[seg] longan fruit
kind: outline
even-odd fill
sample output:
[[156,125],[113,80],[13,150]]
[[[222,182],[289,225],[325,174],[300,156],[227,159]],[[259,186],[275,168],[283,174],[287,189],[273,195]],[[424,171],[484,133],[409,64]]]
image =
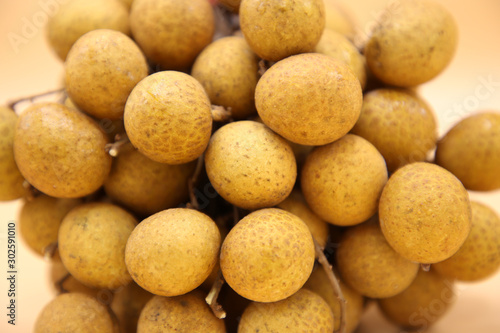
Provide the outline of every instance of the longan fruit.
[[366,85],[367,77],[366,61],[363,55],[359,53],[359,52],[355,45],[346,37],[340,33],[329,29],[325,29],[321,38],[315,48],[314,52],[326,55],[334,58],[342,62],[349,67],[358,79],[363,90]]
[[256,108],[263,122],[274,131],[293,142],[304,145],[324,145],[332,142],[342,137],[354,126],[360,114],[362,103],[362,92],[359,80],[345,64],[331,57],[321,54],[310,53],[292,56],[278,62],[265,72],[257,84],[255,95]]
[[329,233],[329,228],[327,223],[316,215],[308,206],[300,191],[294,190],[284,201],[277,205],[277,207],[293,214],[300,218],[308,227],[313,237],[322,248],[325,248],[328,239]]
[[468,193],[458,179],[445,169],[433,164],[422,162],[416,162],[405,166],[397,170],[389,179],[381,195],[379,207],[379,219],[382,231],[388,242],[394,250],[404,257],[415,262],[429,264],[445,260],[457,252],[469,234],[471,227],[471,211]]
[[435,148],[437,140],[437,123],[432,109],[422,98],[415,93],[408,90],[385,88],[371,91],[365,94],[360,116],[351,132],[364,138],[373,144],[383,156],[386,162],[388,170],[392,172],[398,168],[410,163],[424,161],[431,150]]
[[126,101],[130,93],[136,84],[148,75],[148,66],[145,58],[138,46],[127,36],[121,32],[105,29],[99,29],[87,33],[78,39],[70,50],[65,63],[65,81],[67,94],[77,107],[89,114],[98,118],[105,118],[113,120],[122,118]]
[[343,5],[340,1],[334,0],[324,0],[325,10],[325,29],[333,30],[345,36],[350,40],[354,40],[356,29],[356,25],[354,20],[350,14],[352,14]]
[[500,218],[491,208],[483,204],[471,201],[472,219],[472,228],[466,240],[457,253],[444,261],[434,264],[433,268],[440,274],[451,279],[456,279],[462,281],[476,281],[484,279],[494,274],[500,267]]
[[226,332],[224,321],[215,316],[205,301],[203,293],[199,291],[193,291],[186,294],[173,297],[154,296],[145,306],[140,315],[137,328],[137,333],[167,333],[171,332],[188,333],[197,332],[222,333]]
[[0,173],[2,176],[0,179],[0,201],[5,201],[14,200],[20,198],[26,194],[26,190],[23,186],[24,179],[15,161],[13,148],[16,123],[18,118],[14,110],[0,105]]
[[159,65],[165,70],[184,70],[189,68],[203,48],[211,43],[215,28],[213,9],[208,0],[192,0],[188,1],[168,0],[134,0],[130,14],[130,25],[134,39],[141,48],[149,60]]
[[70,1],[65,1],[49,20],[47,27],[47,34],[49,43],[61,60],[65,61],[68,53],[75,42],[86,33],[98,29],[107,29],[119,31],[127,35],[131,34],[130,32],[128,12],[122,1],[116,0],[74,0]]
[[464,185],[467,189],[477,191],[489,191],[500,189],[500,113],[496,112],[481,112],[470,116],[462,120],[453,126],[444,137],[439,140],[436,151],[435,162],[455,175]]
[[430,0],[404,0],[399,2],[396,9],[387,8],[387,13],[374,29],[365,46],[364,51],[369,68],[376,77],[387,84],[402,87],[412,87],[428,81],[439,75],[452,60],[457,45],[458,35],[456,23],[450,13],[436,1]]
[[186,164],[172,165],[156,162],[148,158],[136,150],[131,144],[127,144],[126,146],[122,147],[119,154],[114,160],[111,171],[104,185],[104,189],[109,197],[137,213],[146,215],[150,215],[166,209],[175,207],[188,199],[188,180],[192,175],[196,166],[193,162]]
[[62,199],[54,198],[41,194],[32,200],[24,202],[19,215],[19,231],[28,246],[38,254],[44,257],[46,247],[57,242],[59,229],[63,219],[70,210],[82,203],[81,199]]
[[31,106],[22,113],[17,123],[14,141],[14,149],[15,159],[20,171],[29,183],[39,190],[52,197],[65,198],[78,198],[92,193],[101,187],[110,172],[111,166],[111,157],[105,150],[105,146],[108,142],[106,136],[95,122],[80,112],[57,103],[38,103]]
[[312,271],[315,258],[315,251],[312,236],[306,224],[298,217],[286,211],[275,208],[268,208],[252,212],[241,220],[232,228],[224,241],[221,249],[220,262],[222,273],[229,286],[239,294],[244,297],[257,302],[273,302],[281,300],[297,292],[306,282]]
[[333,332],[334,324],[334,319],[332,311],[326,302],[322,297],[311,291],[306,289],[302,289],[285,299],[277,302],[267,303],[262,303],[252,302],[244,311],[238,327],[238,333],[285,333],[292,332],[329,333]]
[[142,311],[145,306],[154,296],[154,295],[143,289],[134,282],[133,282],[115,292],[111,306],[111,308],[117,317],[120,327],[122,333],[136,333],[139,318]]
[[73,209],[65,216],[59,230],[58,243],[61,260],[71,275],[84,284],[94,288],[115,289],[128,285],[132,280],[125,264],[125,248],[127,240],[137,224],[137,220],[129,213],[120,207],[107,203],[96,202],[81,205]]
[[164,296],[175,296],[184,294],[193,290],[202,284],[209,275],[216,264],[218,258],[221,240],[219,229],[213,220],[206,215],[195,210],[184,208],[174,208],[159,212],[142,221],[133,231],[127,243],[125,255],[126,265],[132,277],[139,286],[154,294]]
[[119,333],[119,328],[114,317],[108,308],[95,299],[87,295],[80,293],[63,293],[55,298],[45,306],[39,315],[35,323],[34,330],[35,333],[57,333],[61,332],[84,333]]
[[301,178],[302,192],[309,206],[319,217],[332,224],[340,226],[348,226],[358,224],[365,221],[377,212],[379,198],[388,176],[384,159],[372,144],[360,137],[352,134],[348,134],[331,144],[315,148],[307,158],[302,171]]
[[131,93],[126,103],[124,116],[125,128],[131,142],[142,154],[156,162],[171,164],[183,164],[197,159],[205,150],[210,139],[212,126],[211,104],[201,84],[191,76],[180,72],[172,71],[164,71],[150,75],[137,84]]
[[412,282],[415,278],[419,269],[419,264],[412,262],[401,256],[390,247],[385,238],[378,224],[378,219],[373,218],[362,224],[349,229],[342,235],[339,246],[336,252],[336,257],[337,267],[345,282],[355,290],[366,297],[373,298],[384,298],[393,296],[405,290]]
[[325,23],[325,10],[323,0],[295,0],[285,1],[263,0],[241,0],[239,12],[241,30],[245,38],[252,49],[259,57],[271,61],[278,61],[292,55],[312,51],[318,42],[324,29]]
[[243,38],[231,36],[219,39],[210,44],[200,53],[195,62],[191,71],[191,75],[201,83],[210,99],[212,104],[223,106],[231,109],[231,114],[234,119],[243,119],[256,113],[254,100],[255,90],[258,79],[258,60],[256,56]]
[[292,191],[296,178],[296,162],[292,151],[286,141],[263,124],[251,121],[239,121],[224,125],[213,134],[205,154],[205,161],[206,171],[211,183],[217,192],[227,201],[239,207],[251,210],[273,206],[284,200]]
[[[316,266],[303,288],[310,290],[321,296],[327,303],[333,312],[335,332],[340,328],[341,309],[339,301],[328,277],[322,267]],[[346,319],[346,333],[352,333],[357,328],[364,310],[364,297],[345,283],[340,279],[338,279],[339,285],[346,302],[345,321]]]
[[417,329],[424,331],[443,316],[456,299],[453,282],[444,278],[431,269],[428,273],[420,269],[415,279],[409,287],[401,293],[392,297],[377,300],[379,307],[384,316],[392,322],[404,328]]

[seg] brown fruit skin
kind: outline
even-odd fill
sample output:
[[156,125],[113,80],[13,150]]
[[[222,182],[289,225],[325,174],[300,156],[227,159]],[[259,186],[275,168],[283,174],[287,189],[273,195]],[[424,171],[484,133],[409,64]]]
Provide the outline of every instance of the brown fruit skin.
[[201,83],[210,99],[212,104],[231,108],[232,117],[236,119],[243,119],[252,115],[256,112],[254,99],[256,85],[259,78],[258,73],[258,60],[256,56],[242,37],[225,37],[213,42],[204,49],[197,58],[191,71],[191,75]]
[[343,278],[346,283],[358,292],[363,295],[370,298],[385,298],[393,296],[405,290],[412,282],[415,278],[420,266],[404,258],[394,251],[387,242],[378,224],[378,219],[373,218],[362,224],[349,229],[343,234],[338,249],[337,247],[336,256],[337,267]]
[[137,220],[129,213],[120,207],[106,203],[91,203],[77,206],[66,215],[59,229],[58,242],[60,256],[63,263],[69,272],[79,281],[88,286],[96,288],[115,289],[122,287],[130,283],[132,279],[126,267],[124,257],[127,240],[137,224]]
[[315,333],[329,333],[333,332],[334,324],[334,319],[331,309],[323,298],[310,290],[305,289],[301,289],[288,298],[277,302],[269,303],[261,303],[253,302],[244,310],[238,329],[238,333],[285,333],[292,332]]
[[456,23],[450,13],[436,1],[428,0],[405,0],[398,3],[395,9],[389,7],[386,19],[381,21],[374,29],[365,47],[364,52],[368,65],[375,76],[387,84],[402,87],[409,87],[419,85],[432,79],[442,72],[452,59],[457,45],[458,35]]
[[189,196],[188,191],[188,181],[195,169],[196,163],[192,162],[187,164],[171,165],[156,162],[139,153],[130,143],[120,150],[120,154],[114,160],[112,168],[109,176],[104,184],[104,188],[108,196],[135,212],[144,215],[151,215],[165,209],[172,208],[187,200]]
[[251,121],[239,121],[225,125],[215,132],[205,153],[205,163],[207,174],[216,191],[226,200],[239,207],[250,210],[274,206],[283,201],[292,191],[297,175],[295,158],[292,150],[286,141],[263,124]]
[[273,65],[261,78],[257,84],[255,96],[256,108],[263,122],[276,132],[292,142],[304,145],[322,145],[330,143],[342,137],[352,128],[358,119],[362,104],[362,90],[358,79],[346,65],[337,60],[322,54],[310,53],[289,57]]
[[405,328],[418,329],[423,332],[443,316],[456,299],[453,282],[444,278],[431,269],[431,271],[427,272],[420,270],[412,284],[404,292],[392,297],[378,300],[378,304],[381,311],[385,317],[395,324]]
[[57,242],[59,228],[63,219],[70,210],[79,205],[82,201],[78,199],[60,199],[54,198],[41,194],[32,200],[25,202],[19,215],[19,223],[20,233],[28,246],[39,255],[44,256],[44,251],[47,246],[53,243]]
[[224,320],[216,318],[204,299],[204,294],[198,291],[194,291],[187,294],[173,297],[154,296],[145,306],[140,315],[137,328],[137,333],[168,333],[172,332],[185,333],[199,332],[216,333],[225,333],[226,331]]
[[372,144],[358,136],[349,134],[332,143],[321,147],[315,148],[308,157],[302,171],[301,178],[302,192],[310,208],[323,219],[332,224],[340,226],[348,226],[358,224],[365,221],[377,212],[379,198],[383,188],[387,181],[387,171],[384,159]]
[[120,327],[122,333],[136,333],[139,317],[145,305],[155,296],[142,288],[133,282],[124,287],[114,293],[113,301],[110,307],[117,316]]
[[472,216],[472,227],[470,233],[462,247],[453,256],[446,260],[433,265],[433,268],[440,274],[448,278],[463,281],[473,282],[481,280],[491,276],[499,270],[500,266],[500,218],[491,208],[483,204],[476,202],[471,202]]
[[148,75],[148,66],[145,58],[138,46],[127,36],[121,32],[105,29],[99,29],[87,33],[78,39],[69,52],[65,65],[65,82],[68,95],[77,107],[89,114],[98,118],[105,118],[113,120],[122,118],[126,101],[130,93],[136,84]]
[[204,152],[210,139],[212,126],[211,104],[201,84],[194,78],[186,74],[174,71],[163,71],[151,75],[138,83],[131,93],[127,101],[124,115],[125,129],[132,144],[145,156],[157,162],[171,164],[181,164],[193,161]]
[[435,148],[437,140],[437,125],[433,111],[427,103],[415,93],[408,90],[390,89],[377,89],[365,94],[360,116],[351,132],[364,138],[373,144],[379,151],[385,159],[388,169],[391,173],[398,168],[410,163],[424,161],[431,150]]
[[221,249],[220,262],[221,268],[224,278],[231,288],[244,297],[257,302],[275,302],[290,296],[299,290],[307,280],[313,268],[315,257],[314,243],[310,231],[302,220],[296,216],[284,210],[273,208],[259,210],[251,213],[238,222],[229,233],[224,241]]
[[455,175],[464,185],[467,189],[477,191],[489,191],[500,189],[500,113],[496,112],[483,112],[468,117],[456,124],[438,143],[436,151],[435,162]]
[[14,148],[13,150],[16,123],[18,118],[15,112],[8,107],[0,106],[0,173],[2,176],[0,179],[0,201],[5,201],[14,200],[20,198],[26,194],[26,190],[23,186],[24,179],[17,166],[14,156]]
[[168,0],[134,0],[130,14],[130,25],[134,38],[150,61],[160,65],[165,70],[184,70],[189,68],[203,48],[211,42],[215,27],[212,7],[207,0],[192,0],[188,1]]
[[382,231],[388,242],[394,250],[404,257],[415,262],[428,264],[442,261],[452,256],[461,247],[468,235],[471,228],[471,211],[468,193],[458,179],[444,169],[436,165],[423,162],[417,162],[405,166],[399,169],[391,176],[383,190],[380,200],[379,209],[379,218]]
[[88,32],[98,29],[107,29],[119,31],[127,35],[130,34],[128,11],[120,1],[116,0],[72,0],[61,5],[49,21],[47,27],[47,33],[49,42],[52,48],[62,61],[65,61],[68,53],[75,42],[83,35]]
[[181,208],[174,208],[157,213],[142,221],[133,231],[127,243],[125,255],[125,259],[128,270],[137,284],[148,291],[157,295],[166,296],[175,296],[184,294],[193,290],[202,284],[209,275],[216,264],[218,258],[221,240],[220,233],[214,221],[205,214],[191,209]]
[[108,175],[111,168],[111,157],[105,150],[105,146],[108,142],[106,136],[95,122],[80,112],[55,103],[37,103],[25,110],[19,118],[16,128],[14,143],[14,150],[16,162],[21,172],[28,182],[36,188],[50,196],[62,198],[75,198],[84,196],[92,193],[101,187]]
[[[340,304],[332,285],[323,268],[317,265],[303,288],[310,290],[321,296],[329,305],[333,313],[335,330],[340,329],[340,319],[341,315]],[[356,291],[343,282],[342,280],[338,279],[339,285],[345,300],[346,300],[346,333],[352,333],[357,328],[364,310],[364,297]]]
[[79,293],[63,293],[55,298],[43,308],[35,323],[34,333],[52,333],[61,332],[84,333],[119,333],[119,328],[108,308],[95,299],[87,295]]
[[325,26],[325,12],[323,0],[291,0],[285,1],[263,0],[242,0],[239,9],[241,31],[252,49],[259,57],[271,61],[278,61],[292,55],[312,51],[320,38]]

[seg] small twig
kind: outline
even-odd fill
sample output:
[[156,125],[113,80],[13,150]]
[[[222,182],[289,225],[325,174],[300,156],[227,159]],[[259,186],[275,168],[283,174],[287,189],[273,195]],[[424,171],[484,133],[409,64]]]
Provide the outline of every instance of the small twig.
[[322,248],[317,242],[314,238],[313,238],[317,260],[322,266],[335,292],[340,305],[340,326],[338,332],[341,333],[346,333],[346,301],[341,290],[338,280],[335,275],[330,264],[327,259],[323,252]]
[[61,88],[54,90],[43,93],[30,96],[21,98],[8,103],[8,107],[15,111],[15,106],[20,103],[23,102],[27,101],[32,103],[36,100],[35,99],[47,96],[54,95],[54,94],[64,92],[65,88]]
[[129,137],[125,134],[120,134],[122,135],[118,135],[114,138],[117,140],[113,143],[107,144],[105,146],[106,153],[107,152],[113,157],[117,157],[119,154],[123,146],[130,142]]
[[48,261],[52,260],[54,257],[58,248],[58,242],[56,241],[57,242],[53,242],[46,246],[43,250],[44,255],[44,259]]
[[217,318],[222,319],[226,317],[226,313],[223,309],[222,307],[217,301],[218,296],[224,283],[224,281],[221,270],[219,270],[215,281],[209,293],[205,299],[207,303],[210,307]]
[[192,209],[199,210],[199,204],[195,194],[195,187],[202,170],[204,165],[204,154],[202,154],[198,159],[195,171],[192,176],[188,181],[188,189],[190,198],[190,202],[187,206]]
[[35,199],[37,196],[41,194],[41,192],[31,185],[28,181],[24,180],[22,185],[26,190],[26,195],[25,197],[27,201],[31,201]]
[[431,264],[421,264],[421,267],[423,271],[428,272],[430,270]]
[[263,76],[266,71],[270,68],[270,63],[263,59],[261,59],[258,64],[259,67],[258,72],[260,76]]
[[55,283],[56,288],[58,289],[59,293],[65,293],[69,292],[69,291],[65,289],[63,285],[66,280],[71,276],[70,273],[67,273],[66,275]]
[[226,108],[222,106],[216,105],[212,105],[211,111],[212,115],[213,121],[220,122],[231,122],[232,120],[232,116],[231,109],[230,107]]

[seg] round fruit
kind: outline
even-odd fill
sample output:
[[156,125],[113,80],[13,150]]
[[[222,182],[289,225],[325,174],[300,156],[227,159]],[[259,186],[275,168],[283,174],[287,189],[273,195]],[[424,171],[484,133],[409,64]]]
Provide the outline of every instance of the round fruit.
[[348,134],[333,143],[314,149],[307,158],[301,174],[301,185],[304,196],[310,208],[324,220],[334,225],[345,226],[358,224],[365,221],[377,212],[379,198],[387,179],[387,171],[384,159],[372,144],[359,136]]
[[216,264],[218,257],[221,240],[219,229],[213,220],[203,213],[191,209],[181,208],[165,210],[155,214],[144,220],[134,229],[127,243],[125,255],[125,259],[128,270],[137,284],[148,291],[157,295],[166,296],[175,296],[184,294],[200,286],[209,275]]
[[296,216],[281,209],[271,208],[256,211],[248,215],[238,222],[229,233],[223,243],[221,251],[220,262],[222,272],[225,279],[232,289],[242,296],[251,300],[259,302],[273,302],[281,300],[293,294],[302,287],[310,275],[313,268],[315,257],[315,252],[313,240],[310,231],[302,220]]
[[137,84],[131,93],[126,104],[124,118],[126,132],[132,144],[143,154],[154,161],[171,164],[180,164],[190,162],[199,157],[205,150],[210,139],[212,126],[211,104],[201,84],[194,78],[184,73],[173,71],[162,71],[149,76]]
[[267,70],[257,84],[255,96],[256,108],[263,122],[280,135],[293,142],[305,145],[322,145],[335,141],[347,133],[355,124],[359,116],[362,104],[362,93],[359,81],[349,68],[339,61],[328,56],[313,53],[293,56],[280,61]]
[[478,191],[488,191],[500,189],[500,113],[492,112],[483,112],[468,117],[464,119],[457,124],[439,141],[436,152],[436,163],[453,173],[464,185],[468,189]]
[[22,113],[17,124],[14,142],[15,159],[20,171],[29,183],[39,190],[53,197],[68,198],[75,198],[84,196],[92,193],[101,187],[108,175],[111,168],[111,157],[105,152],[105,146],[108,142],[106,136],[95,122],[80,112],[60,104],[52,103],[39,103],[31,106]]
[[409,260],[421,263],[435,263],[449,258],[461,247],[468,235],[471,227],[471,211],[468,193],[458,179],[444,169],[436,165],[423,162],[417,162],[405,166],[399,169],[392,175],[384,188],[380,199],[379,212],[379,217],[381,228],[388,242],[395,251]]
[[133,282],[114,293],[113,301],[111,305],[111,308],[116,315],[118,319],[122,333],[136,333],[139,318],[142,311],[145,306],[154,296],[154,295],[148,292]]

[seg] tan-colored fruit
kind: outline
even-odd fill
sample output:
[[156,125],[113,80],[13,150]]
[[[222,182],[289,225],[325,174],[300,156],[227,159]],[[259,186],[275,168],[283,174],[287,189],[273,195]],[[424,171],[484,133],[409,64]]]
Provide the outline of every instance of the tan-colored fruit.
[[212,7],[207,0],[192,0],[188,1],[168,0],[134,0],[130,15],[130,25],[134,38],[144,52],[148,59],[167,70],[184,70],[189,68],[203,48],[211,42],[215,27]]
[[[319,266],[316,266],[303,288],[311,290],[322,297],[327,302],[333,312],[335,331],[339,329],[341,315],[340,304],[332,285],[323,268]],[[359,323],[364,310],[364,297],[356,291],[351,288],[339,279],[339,283],[343,296],[346,301],[346,310],[345,314],[346,324],[346,333],[351,333],[355,330]]]
[[210,99],[212,104],[223,106],[227,108],[231,108],[231,113],[234,119],[243,119],[255,113],[255,103],[254,101],[255,89],[258,79],[258,60],[256,56],[242,37],[224,37],[212,43],[203,50],[197,58],[192,68],[191,75],[201,83]]
[[242,0],[239,11],[241,31],[252,49],[259,57],[272,61],[277,61],[292,55],[312,51],[318,42],[324,29],[325,23],[325,10],[323,0],[290,0],[286,1],[264,0]]
[[252,333],[256,332],[263,333],[313,332],[320,333],[329,333],[333,332],[334,324],[334,318],[331,309],[322,297],[311,291],[306,289],[302,289],[288,298],[277,302],[269,303],[261,303],[253,302],[244,310],[238,329],[238,333]]
[[76,41],[67,57],[65,65],[65,81],[67,93],[76,106],[93,116],[99,118],[118,119],[122,118],[126,101],[130,93],[136,84],[148,75],[148,66],[145,58],[138,46],[127,36],[121,32],[105,29],[98,29],[85,34]]
[[314,213],[308,206],[300,191],[294,190],[286,199],[277,206],[279,208],[287,211],[295,215],[301,219],[308,227],[313,237],[323,249],[326,245],[329,234],[329,229],[328,224]]
[[324,0],[325,8],[325,28],[338,32],[347,37],[348,39],[353,40],[355,36],[356,29],[356,25],[350,11],[338,0]]
[[468,235],[471,227],[471,211],[468,193],[458,179],[445,169],[433,164],[422,162],[417,162],[405,166],[397,170],[389,179],[381,195],[379,207],[379,218],[382,231],[388,242],[394,250],[409,260],[421,263],[435,263],[449,258],[461,247]]
[[76,198],[90,194],[98,189],[104,182],[111,168],[111,157],[105,152],[105,146],[108,142],[106,136],[95,122],[83,114],[60,104],[52,103],[39,103],[31,106],[22,113],[17,124],[14,142],[14,150],[16,162],[21,172],[28,182],[41,191],[53,197],[68,198]]
[[305,145],[322,145],[335,141],[347,133],[354,125],[358,119],[362,104],[362,93],[359,81],[349,68],[344,64],[337,60],[321,54],[302,54],[287,58],[275,64],[262,76],[257,85],[255,99],[257,111],[263,122],[280,135],[293,142]]
[[364,50],[368,65],[375,76],[387,84],[404,87],[416,86],[432,79],[442,72],[452,59],[457,45],[458,35],[456,23],[450,13],[436,1],[430,0],[405,0],[399,2],[396,8],[389,6],[383,19],[373,30]]
[[216,191],[226,200],[235,205],[250,210],[273,206],[284,200],[292,190],[296,179],[296,162],[292,151],[286,141],[263,124],[251,121],[241,121],[227,124],[214,133],[205,154],[205,163],[207,174]]
[[365,86],[367,79],[366,61],[363,55],[360,54],[358,50],[350,40],[347,37],[340,33],[329,29],[325,29],[321,38],[315,48],[314,52],[330,56],[342,62],[349,67],[358,79],[363,90]]
[[400,167],[410,163],[424,161],[431,150],[435,148],[437,139],[437,125],[433,111],[427,103],[415,93],[408,90],[388,89],[378,89],[365,94],[360,117],[351,132],[364,138],[373,144],[383,156],[391,173]]
[[135,212],[145,215],[150,215],[166,209],[175,207],[188,199],[188,181],[195,169],[196,163],[192,162],[187,164],[174,165],[170,165],[153,161],[139,152],[130,144],[120,149],[120,153],[115,159],[109,176],[104,185],[104,188],[108,196]]
[[212,126],[211,105],[209,99],[200,83],[192,77],[184,73],[173,71],[162,71],[149,76],[140,82],[133,90],[128,99],[125,109],[124,119],[126,131],[131,142],[137,149],[147,157],[160,163],[179,164],[190,162],[199,157],[205,150],[210,139]]
[[35,333],[48,333],[61,332],[84,333],[118,333],[119,329],[114,317],[110,312],[108,308],[95,299],[87,295],[80,293],[64,293],[58,296],[45,306],[39,315],[35,323],[34,330]]
[[478,191],[487,191],[500,189],[500,113],[496,112],[483,112],[468,117],[456,124],[439,142],[437,146],[435,162],[454,174],[464,185],[468,189]]
[[19,217],[19,223],[20,233],[28,246],[38,254],[44,256],[46,247],[57,242],[59,228],[63,219],[70,210],[80,204],[82,200],[76,199],[59,199],[50,197],[42,194],[30,201],[26,201],[21,210]]
[[472,227],[470,233],[462,247],[453,256],[446,260],[433,265],[437,272],[446,277],[463,281],[476,281],[484,279],[496,273],[500,267],[500,218],[491,208],[483,204],[476,202],[471,202],[472,216]]
[[394,251],[387,242],[378,224],[378,218],[373,218],[362,224],[348,230],[343,234],[338,248],[336,252],[336,260],[338,269],[342,276],[344,281],[361,294],[371,298],[384,298],[393,296],[405,290],[412,282],[415,278],[419,269],[419,265],[404,258]]
[[335,225],[346,226],[358,224],[365,221],[377,212],[379,198],[387,179],[387,171],[384,159],[372,144],[358,136],[349,134],[332,143],[321,147],[316,147],[308,157],[302,171],[301,178],[301,185],[304,196],[310,208],[324,220]]
[[74,43],[82,36],[88,32],[98,29],[107,29],[119,31],[127,35],[130,35],[128,12],[125,6],[117,0],[74,0],[70,1],[64,1],[60,8],[56,9],[48,23],[47,28],[48,39],[50,44],[61,60],[66,60],[67,55]]
[[16,123],[18,118],[15,112],[8,107],[0,106],[0,173],[2,176],[0,179],[0,201],[14,200],[22,197],[26,193],[26,189],[23,186],[24,179],[17,166],[14,156],[14,148],[13,150]]
[[210,274],[217,261],[221,240],[220,233],[214,221],[205,214],[191,209],[177,208],[163,211],[153,215],[141,222],[132,233],[127,244],[125,258],[128,270],[137,284],[151,293],[164,296],[175,296],[184,294],[198,287]]
[[307,280],[313,268],[315,257],[314,243],[310,232],[305,223],[299,217],[280,209],[270,208],[256,211],[248,215],[238,222],[229,233],[223,243],[221,251],[220,262],[223,275],[230,287],[243,297],[259,302],[275,302],[290,296],[299,290]]
[[122,333],[136,333],[138,322],[141,312],[147,303],[154,295],[148,292],[139,286],[134,281],[125,287],[115,292],[111,306],[111,308],[117,317]]
[[198,291],[194,291],[184,295],[172,297],[155,296],[148,302],[142,311],[139,320],[137,328],[137,333],[148,333],[161,332],[168,333],[172,332],[187,333],[195,332],[226,333],[224,320],[216,318],[204,299],[204,294]]
[[384,315],[392,322],[403,327],[417,329],[424,331],[441,318],[456,300],[456,295],[452,281],[446,279],[438,274],[433,270],[427,272],[420,270],[412,284],[403,292],[393,297],[378,300],[379,307]]

